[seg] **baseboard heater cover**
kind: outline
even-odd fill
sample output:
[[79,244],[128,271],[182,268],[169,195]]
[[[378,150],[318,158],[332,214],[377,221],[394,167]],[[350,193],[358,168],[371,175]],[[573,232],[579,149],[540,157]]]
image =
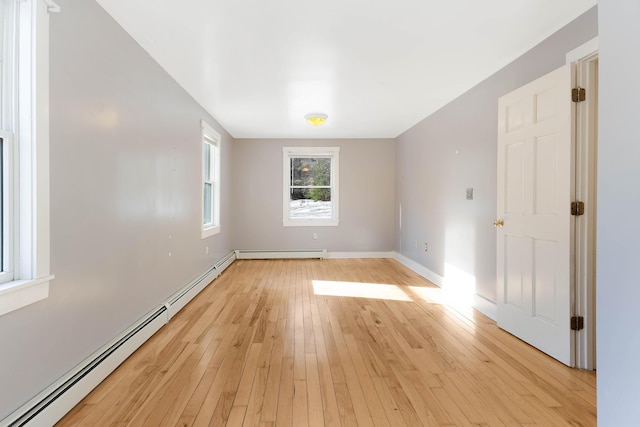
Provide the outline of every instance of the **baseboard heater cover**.
[[236,250],[236,259],[323,259],[327,258],[327,249],[304,249],[302,250]]
[[232,251],[224,257],[202,275],[187,285],[170,297],[166,304],[167,310],[167,320],[169,320],[176,314],[189,302],[223,272],[236,258],[236,253]]
[[0,421],[0,427],[50,427],[58,421],[136,350],[170,320],[173,316],[236,260],[236,252],[232,251],[205,272],[173,295],[162,305],[153,310],[117,337],[83,361],[72,370],[6,418]]
[[162,306],[128,329],[121,337],[106,345],[91,356],[85,362],[69,373],[55,384],[47,389],[22,407],[30,408],[14,419],[7,418],[1,422],[0,426],[17,427],[27,426],[31,427],[50,426],[54,424],[76,405],[94,388],[112,372],[137,349],[166,323],[166,307]]
[[236,254],[235,251],[231,251],[224,257],[215,264],[215,268],[221,273],[223,271],[234,262],[236,258]]

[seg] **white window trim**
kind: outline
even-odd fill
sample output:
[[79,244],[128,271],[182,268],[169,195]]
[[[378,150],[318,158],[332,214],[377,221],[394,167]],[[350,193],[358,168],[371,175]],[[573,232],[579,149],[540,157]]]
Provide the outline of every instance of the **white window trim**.
[[[204,205],[205,201],[203,189],[201,187],[201,238],[203,239],[214,235],[220,233],[221,229],[220,220],[220,167],[221,143],[221,135],[205,122],[201,120],[202,141],[200,146],[202,154],[204,151],[202,148],[204,143],[208,143],[214,146],[216,151],[215,162],[215,173],[213,191],[213,225],[206,225],[204,222]],[[203,187],[205,180],[204,158],[202,156],[201,167],[201,184]]]
[[[339,226],[339,155],[340,147],[283,147],[283,226],[287,227],[296,226]],[[330,219],[293,219],[289,218],[290,207],[289,203],[290,199],[289,193],[290,189],[290,159],[293,157],[304,157],[306,156],[331,157],[331,187],[332,213],[333,217]]]
[[13,207],[15,174],[13,170],[14,166],[14,140],[12,132],[4,131],[0,131],[0,136],[3,140],[2,155],[2,169],[5,175],[2,180],[2,207],[4,211],[2,214],[3,240],[0,244],[3,245],[2,249],[3,259],[1,260],[2,266],[10,268],[7,270],[0,271],[0,290],[4,284],[14,281],[15,260],[14,253],[17,248],[14,242],[14,211]]
[[19,13],[19,37],[21,47],[18,58],[19,80],[17,84],[19,93],[17,130],[14,137],[18,153],[14,161],[14,168],[19,168],[14,177],[20,184],[19,195],[15,196],[16,206],[14,217],[18,233],[14,241],[14,255],[18,255],[15,263],[14,280],[0,285],[0,316],[44,299],[49,296],[49,283],[54,277],[50,272],[49,152],[49,19],[48,12],[52,2],[33,0],[16,2]]

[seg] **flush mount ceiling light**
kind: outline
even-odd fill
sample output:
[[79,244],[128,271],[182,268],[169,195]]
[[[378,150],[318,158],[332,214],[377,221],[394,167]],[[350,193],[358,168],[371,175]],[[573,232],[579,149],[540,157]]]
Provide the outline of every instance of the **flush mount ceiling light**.
[[326,114],[320,113],[311,113],[304,116],[304,117],[307,122],[308,123],[313,126],[319,126],[325,123],[328,117]]

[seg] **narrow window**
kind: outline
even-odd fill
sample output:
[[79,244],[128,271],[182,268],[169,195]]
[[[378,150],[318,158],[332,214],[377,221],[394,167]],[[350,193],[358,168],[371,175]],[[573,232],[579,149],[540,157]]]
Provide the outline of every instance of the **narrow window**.
[[220,144],[221,140],[220,136],[213,128],[203,121],[201,122],[202,132],[202,180],[203,184],[202,191],[202,239],[220,232]]
[[14,233],[13,212],[13,178],[11,161],[11,145],[12,137],[11,133],[4,131],[0,131],[0,283],[8,282],[14,279],[13,256],[13,237]]
[[49,127],[48,120],[49,68],[48,57],[49,19],[48,12],[57,12],[58,8],[36,0],[0,0],[0,315],[4,314],[44,299],[49,296],[49,282],[55,277],[50,274],[49,169]]
[[283,184],[283,222],[284,226],[339,226],[339,214],[338,203],[339,199],[338,178],[339,147],[283,147],[283,154]]
[[13,229],[12,214],[13,198],[12,149],[13,133],[15,128],[16,106],[14,100],[16,82],[14,77],[16,25],[15,2],[3,1],[0,5],[1,12],[0,17],[0,283],[8,282],[14,279],[12,258],[13,252]]
[[5,162],[7,156],[3,153],[7,148],[8,144],[9,134],[0,130],[0,283],[4,283],[13,279],[10,266],[10,238],[9,240],[11,226],[8,221],[8,207],[11,201],[7,199],[8,185],[10,180],[6,173],[8,168]]

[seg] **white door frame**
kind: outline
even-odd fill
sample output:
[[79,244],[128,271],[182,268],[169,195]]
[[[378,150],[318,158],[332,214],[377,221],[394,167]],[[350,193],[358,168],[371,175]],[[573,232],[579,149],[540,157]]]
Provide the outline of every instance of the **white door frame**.
[[568,53],[566,57],[566,63],[576,63],[576,82],[578,86],[587,89],[586,101],[577,104],[576,113],[576,149],[575,158],[576,178],[575,199],[585,203],[585,215],[575,218],[575,270],[575,293],[573,314],[584,317],[584,329],[576,332],[575,342],[576,368],[592,370],[596,369],[596,312],[595,289],[596,243],[596,204],[597,152],[598,56],[598,39],[597,37]]

